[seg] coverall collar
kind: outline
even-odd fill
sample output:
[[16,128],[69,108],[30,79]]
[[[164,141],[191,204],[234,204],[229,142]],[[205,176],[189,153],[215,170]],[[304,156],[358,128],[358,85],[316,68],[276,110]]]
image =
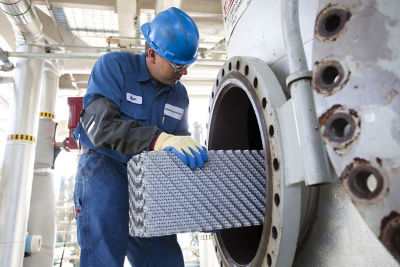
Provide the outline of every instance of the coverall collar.
[[[150,80],[152,80],[152,82],[156,87],[159,82],[156,81],[150,74],[147,67],[146,60],[146,54],[144,53],[139,56],[140,67],[138,71],[139,75],[138,76],[138,81],[140,82],[144,82]],[[172,85],[163,85],[160,91],[169,90],[172,88]]]
[[138,81],[141,82],[147,81],[151,79],[153,79],[152,78],[148,70],[146,63],[146,54],[144,53],[142,53],[139,58],[140,66],[140,67],[138,71],[139,75],[138,76]]

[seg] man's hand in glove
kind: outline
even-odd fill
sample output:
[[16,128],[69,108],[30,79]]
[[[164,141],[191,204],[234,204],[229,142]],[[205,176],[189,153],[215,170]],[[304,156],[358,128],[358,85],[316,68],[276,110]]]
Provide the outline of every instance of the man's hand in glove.
[[161,150],[173,152],[183,163],[189,166],[193,171],[197,166],[201,169],[204,165],[204,163],[208,161],[207,150],[204,146],[200,146],[195,140],[188,136],[178,136],[167,134],[163,132],[159,135],[154,144],[153,151],[161,151]]

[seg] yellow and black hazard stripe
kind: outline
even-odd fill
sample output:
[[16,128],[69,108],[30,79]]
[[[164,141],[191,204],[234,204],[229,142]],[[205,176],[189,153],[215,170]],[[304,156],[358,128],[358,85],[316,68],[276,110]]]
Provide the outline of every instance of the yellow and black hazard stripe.
[[8,135],[7,140],[10,141],[24,141],[35,142],[35,137],[30,135],[22,134],[10,134],[12,135]]
[[55,114],[48,112],[40,112],[40,117],[43,118],[49,118],[53,119],[55,118]]

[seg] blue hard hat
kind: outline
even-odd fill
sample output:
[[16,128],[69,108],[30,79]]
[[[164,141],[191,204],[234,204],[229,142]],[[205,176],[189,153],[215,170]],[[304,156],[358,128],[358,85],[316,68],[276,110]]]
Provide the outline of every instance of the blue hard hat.
[[199,33],[196,25],[192,19],[183,11],[174,7],[172,7],[164,11],[163,11],[156,15],[152,22],[143,24],[141,30],[149,46],[155,50],[159,55],[168,60],[178,64],[192,64],[197,58],[197,54],[199,43]]

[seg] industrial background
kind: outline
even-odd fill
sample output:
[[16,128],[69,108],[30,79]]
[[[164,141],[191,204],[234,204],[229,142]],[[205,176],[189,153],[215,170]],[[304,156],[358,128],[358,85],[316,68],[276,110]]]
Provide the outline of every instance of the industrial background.
[[2,164],[0,182],[0,266],[79,266],[79,248],[77,244],[75,214],[72,198],[78,151],[71,135],[79,114],[80,98],[84,95],[91,69],[97,58],[110,51],[144,52],[144,39],[139,30],[141,24],[151,21],[158,12],[172,6],[179,7],[194,19],[200,31],[199,58],[182,79],[190,97],[189,123],[192,136],[211,150],[262,150],[265,160],[265,211],[263,225],[223,230],[217,233],[187,233],[179,235],[186,266],[399,266],[400,258],[400,79],[400,2],[396,0],[173,0],[79,0],[62,1],[0,0],[0,157]]

